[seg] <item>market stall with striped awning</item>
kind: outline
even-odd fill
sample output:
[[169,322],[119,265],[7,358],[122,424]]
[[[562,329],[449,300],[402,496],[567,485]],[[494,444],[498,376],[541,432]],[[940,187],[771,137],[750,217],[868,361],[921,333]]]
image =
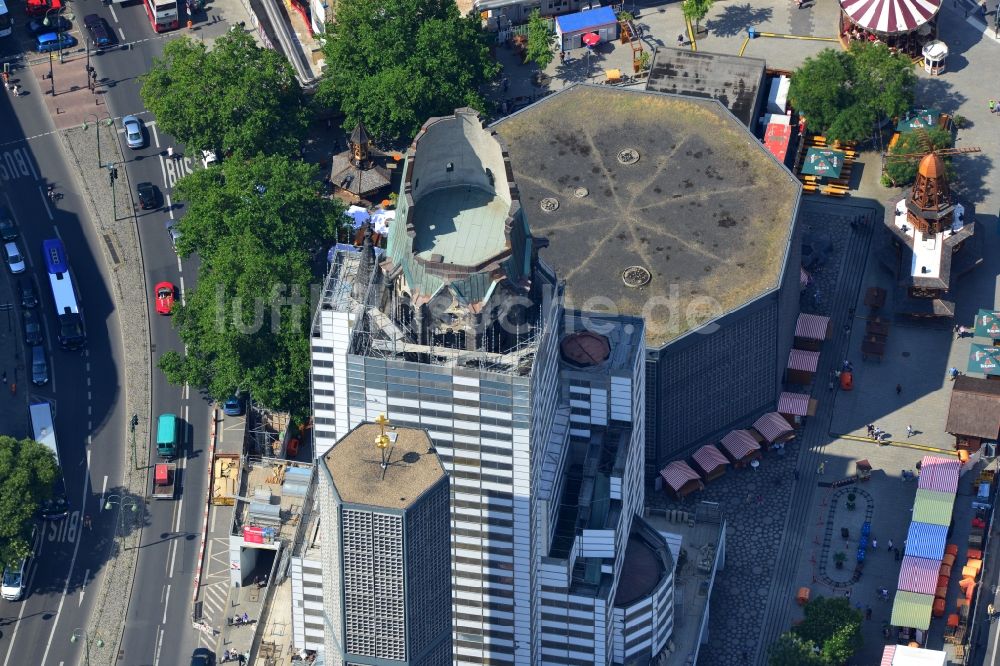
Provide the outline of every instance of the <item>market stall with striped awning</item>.
[[752,460],[760,457],[760,445],[752,433],[744,429],[731,431],[720,442],[723,450],[729,458],[738,468],[747,465]]
[[706,481],[710,481],[724,474],[729,463],[729,461],[723,453],[713,444],[706,444],[700,448],[692,455],[692,459],[696,467],[700,469],[703,477]]
[[905,555],[940,561],[943,557],[945,552],[948,526],[924,523],[914,520],[910,525],[905,543]]
[[921,594],[935,595],[941,561],[909,556],[904,556],[902,562],[898,580],[898,589]]
[[677,498],[681,498],[694,491],[703,489],[704,486],[698,473],[693,469],[684,461],[673,461],[666,466],[660,473],[660,474],[667,486]]
[[779,395],[776,411],[792,424],[799,425],[803,423],[805,417],[815,415],[818,404],[818,401],[812,398],[808,394],[788,392],[783,392]]
[[953,494],[957,493],[961,466],[959,461],[953,458],[947,459],[934,456],[926,456],[921,460],[920,475],[917,488]]
[[795,433],[793,428],[783,416],[777,412],[771,412],[763,415],[753,424],[753,428],[763,436],[768,444],[787,441],[794,439]]
[[917,489],[912,516],[914,521],[946,526],[950,524],[955,495],[951,493],[946,493],[922,489]]

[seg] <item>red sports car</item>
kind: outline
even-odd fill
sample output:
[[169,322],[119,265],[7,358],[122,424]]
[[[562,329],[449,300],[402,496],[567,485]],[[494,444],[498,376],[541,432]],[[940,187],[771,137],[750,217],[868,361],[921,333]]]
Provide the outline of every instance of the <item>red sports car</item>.
[[175,285],[170,282],[165,281],[158,283],[155,287],[156,309],[157,313],[163,315],[170,315],[174,304],[176,289]]

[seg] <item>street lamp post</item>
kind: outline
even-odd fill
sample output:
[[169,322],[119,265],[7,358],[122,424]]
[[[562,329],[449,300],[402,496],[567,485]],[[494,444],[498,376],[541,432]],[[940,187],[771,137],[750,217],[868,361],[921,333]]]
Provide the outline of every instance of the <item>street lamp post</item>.
[[118,506],[118,517],[116,525],[116,535],[119,539],[120,546],[124,551],[125,523],[125,509],[137,514],[139,507],[139,503],[132,497],[115,494],[108,494],[106,498],[104,509],[109,510],[114,506]]
[[[61,37],[62,33],[61,26],[57,26],[56,30],[58,51],[60,63],[64,62],[63,61],[62,41]],[[61,7],[53,7],[47,10],[43,19],[43,25],[47,26],[51,26],[51,21],[49,18],[49,14],[53,11],[61,11]]]
[[[85,665],[90,666],[89,655],[91,638],[89,634],[84,630],[80,628],[74,629],[70,638],[70,640],[73,644],[82,639],[84,641],[85,653]],[[99,648],[104,647],[104,641],[99,637],[95,637],[94,644]]]

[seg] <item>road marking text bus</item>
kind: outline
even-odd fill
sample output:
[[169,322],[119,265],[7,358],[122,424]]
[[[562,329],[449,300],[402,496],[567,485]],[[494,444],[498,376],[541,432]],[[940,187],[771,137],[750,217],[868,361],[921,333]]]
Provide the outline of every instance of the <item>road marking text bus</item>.
[[42,444],[54,454],[56,462],[60,467],[59,474],[54,484],[52,498],[44,503],[40,511],[42,518],[46,520],[54,520],[66,517],[68,510],[68,504],[53,422],[50,402],[32,402],[29,407],[29,413],[33,434],[33,439]]
[[65,250],[61,239],[48,239],[43,241],[43,254],[52,292],[59,324],[59,333],[58,338],[61,346],[66,349],[79,349],[86,341],[83,318],[75,291]]

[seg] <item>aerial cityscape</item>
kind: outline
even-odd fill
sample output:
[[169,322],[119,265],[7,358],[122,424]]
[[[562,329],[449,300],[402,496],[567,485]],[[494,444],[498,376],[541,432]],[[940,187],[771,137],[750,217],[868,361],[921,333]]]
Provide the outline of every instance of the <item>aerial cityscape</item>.
[[0,666],[453,665],[979,666],[1000,663],[1000,577],[993,511],[1000,482],[1000,192],[992,189],[1000,95],[989,79],[1000,50],[1000,0],[674,0],[0,0],[0,230],[5,268],[0,274],[0,524]]

